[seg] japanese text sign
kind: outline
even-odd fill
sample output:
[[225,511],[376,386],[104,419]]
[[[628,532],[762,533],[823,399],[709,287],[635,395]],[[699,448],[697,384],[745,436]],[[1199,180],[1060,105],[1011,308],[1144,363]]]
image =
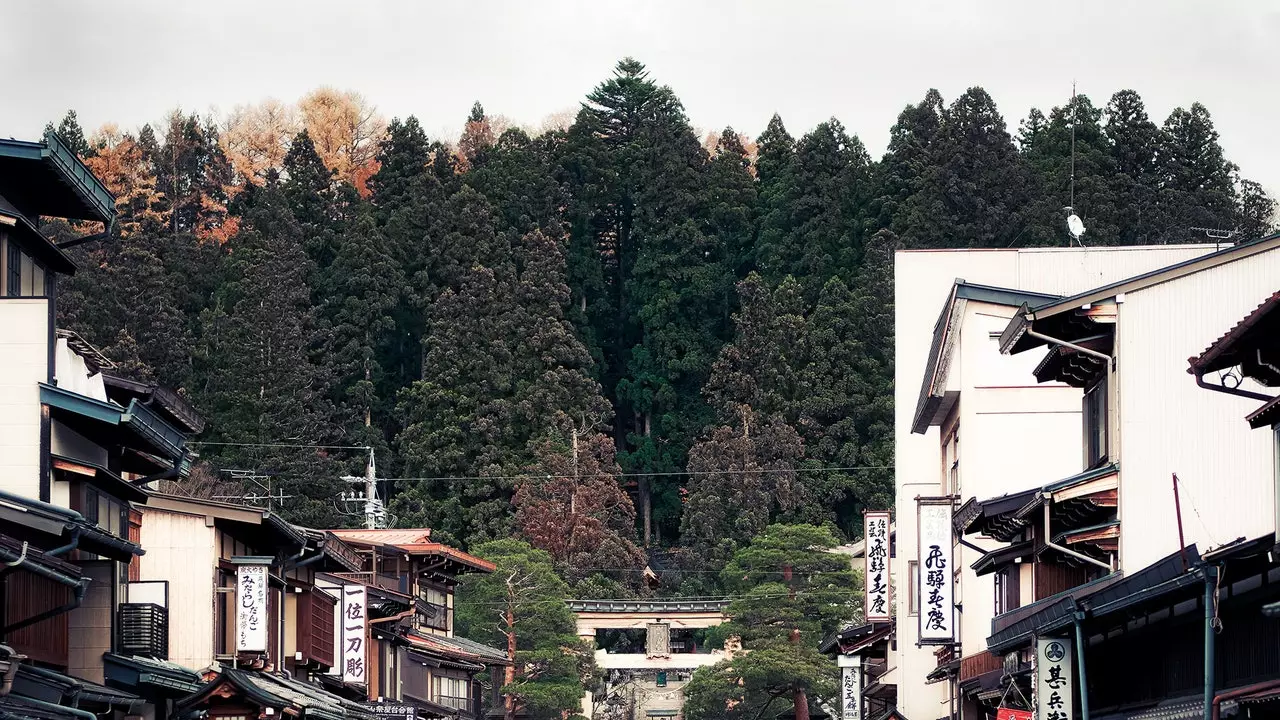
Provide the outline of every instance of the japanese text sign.
[[342,679],[344,683],[366,684],[366,652],[367,618],[366,609],[367,588],[363,585],[347,585],[343,587],[340,601],[342,637]]
[[954,580],[952,562],[953,554],[952,503],[950,498],[923,498],[918,501],[918,562],[919,580],[917,584],[919,616],[919,644],[948,644],[955,640],[954,613]]
[[268,567],[259,565],[243,565],[237,568],[236,609],[236,652],[266,652],[268,643],[267,593],[268,579]]
[[865,622],[891,621],[890,598],[890,544],[889,535],[890,513],[886,511],[865,512],[864,522],[865,562],[864,566],[865,602]]
[[841,712],[842,720],[861,720],[862,716],[862,669],[859,663],[842,668],[841,687]]
[[1035,665],[1037,720],[1073,720],[1073,707],[1072,644],[1070,640],[1054,638],[1038,638],[1037,643],[1037,653]]

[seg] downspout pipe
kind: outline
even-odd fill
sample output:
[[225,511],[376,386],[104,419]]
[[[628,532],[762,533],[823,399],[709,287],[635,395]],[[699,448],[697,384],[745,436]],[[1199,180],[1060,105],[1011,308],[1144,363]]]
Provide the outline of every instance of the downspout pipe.
[[68,543],[62,546],[44,552],[46,556],[59,556],[77,548],[82,530],[81,525],[70,525],[70,538]]
[[1083,621],[1086,613],[1079,607],[1074,597],[1071,602],[1075,638],[1081,707],[1081,720],[1090,720],[1089,692],[1086,659],[1086,653],[1085,636],[1083,630]]
[[1115,571],[1109,563],[1105,563],[1083,554],[1052,542],[1051,538],[1050,523],[1050,507],[1051,501],[1048,497],[1044,497],[1044,540],[1045,546],[1051,548],[1075,558],[1085,561],[1097,566],[1106,569],[1109,573]]
[[18,622],[3,627],[3,633],[7,634],[12,632],[74,610],[80,606],[85,598],[90,581],[86,577],[74,588],[74,596],[71,602],[27,618]]
[[1204,592],[1204,701],[1203,716],[1204,720],[1214,720],[1218,714],[1218,700],[1215,696],[1216,667],[1215,644],[1215,629],[1217,598],[1217,586],[1220,570],[1218,566],[1210,564],[1203,567],[1205,587]]
[[25,704],[29,704],[55,713],[64,714],[69,713],[84,720],[100,720],[94,713],[77,708],[59,705],[42,701],[32,698],[21,696],[20,701]]
[[1080,345],[1064,340],[1048,336],[1038,332],[1030,327],[1028,327],[1024,334],[1044,341],[1048,343],[1069,348],[1081,353],[1095,357],[1108,362],[1110,367],[1114,370],[1115,364],[1115,358],[1110,355],[1084,347]]
[[12,647],[5,645],[0,645],[0,649],[9,662],[9,666],[3,676],[0,676],[0,697],[8,695],[12,690],[14,679],[20,666],[21,660],[26,659],[25,656],[19,655]]

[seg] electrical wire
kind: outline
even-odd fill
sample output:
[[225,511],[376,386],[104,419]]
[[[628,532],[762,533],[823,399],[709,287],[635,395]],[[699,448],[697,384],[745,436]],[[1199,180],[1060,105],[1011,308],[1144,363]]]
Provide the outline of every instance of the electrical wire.
[[309,449],[329,449],[370,451],[370,446],[353,446],[331,445],[275,443],[254,443],[232,442],[188,441],[186,445],[219,446],[245,447],[280,448]]
[[[612,600],[579,600],[570,598],[562,600],[553,599],[518,601],[514,603],[521,606],[562,604],[572,602],[628,602],[632,603],[653,601],[658,602],[666,601],[675,602],[723,601],[776,599],[828,594],[846,591],[833,589],[828,591],[810,590],[797,590],[793,592],[752,595],[733,595],[699,598],[685,597],[653,599],[636,598]],[[506,607],[508,601],[478,602],[464,599],[459,604],[465,607]],[[851,599],[856,601],[856,595]]]
[[558,479],[578,478],[582,479],[616,477],[646,477],[650,478],[736,474],[830,472],[881,470],[893,470],[893,465],[866,466],[795,468],[735,469],[711,471],[682,471],[636,472],[584,474],[537,474],[497,475],[471,475],[423,477],[376,478],[380,481],[421,482],[428,481],[480,480]]

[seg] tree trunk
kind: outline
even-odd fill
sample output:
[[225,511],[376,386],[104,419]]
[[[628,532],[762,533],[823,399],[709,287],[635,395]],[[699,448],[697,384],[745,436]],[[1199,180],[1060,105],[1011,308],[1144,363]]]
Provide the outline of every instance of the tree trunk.
[[794,716],[795,720],[809,720],[810,716],[806,691],[801,688],[794,689],[794,701],[795,711]]
[[[516,635],[511,629],[506,633],[507,643],[507,653],[510,664],[504,668],[504,685],[511,686],[515,680]],[[515,698],[511,692],[503,692],[504,720],[515,720],[516,714]],[[506,616],[509,628],[513,622],[512,612],[509,607]]]

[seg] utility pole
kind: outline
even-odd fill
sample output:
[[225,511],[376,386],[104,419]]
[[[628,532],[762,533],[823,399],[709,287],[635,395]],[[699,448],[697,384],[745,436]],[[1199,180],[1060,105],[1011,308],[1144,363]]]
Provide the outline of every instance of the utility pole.
[[[365,474],[363,477],[357,476],[344,476],[339,479],[347,482],[357,484],[363,483],[364,489],[362,495],[366,529],[376,529],[385,525],[385,513],[383,509],[383,504],[377,496],[376,482],[377,484],[375,455],[373,447],[368,447],[369,455]],[[356,497],[346,498],[344,493],[344,500],[355,500],[362,499]]]

